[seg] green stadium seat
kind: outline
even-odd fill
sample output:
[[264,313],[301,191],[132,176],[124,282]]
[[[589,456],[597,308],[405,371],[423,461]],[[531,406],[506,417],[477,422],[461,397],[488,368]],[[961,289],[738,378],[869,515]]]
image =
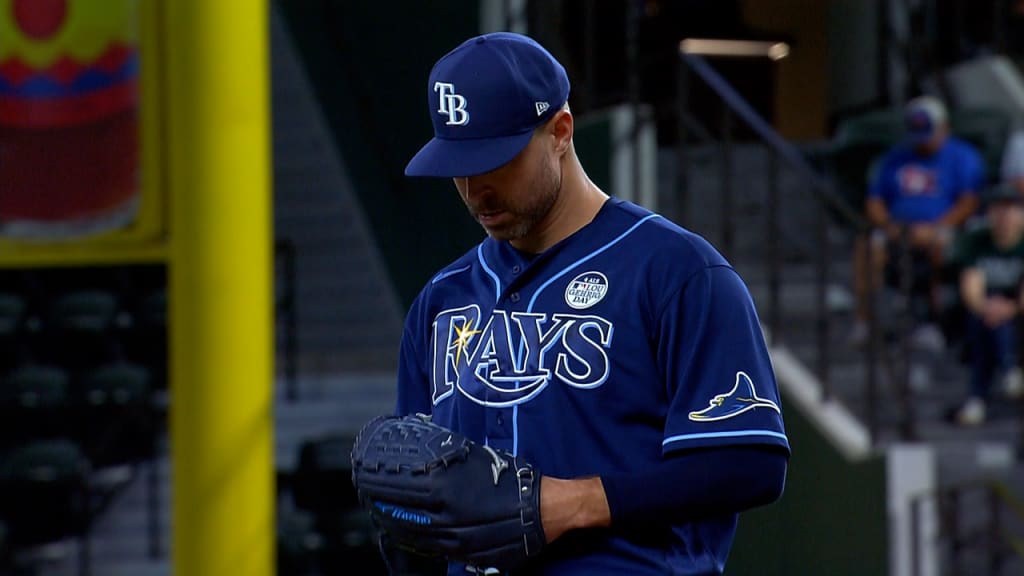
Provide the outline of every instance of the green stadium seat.
[[75,403],[79,432],[77,436],[86,454],[96,468],[136,463],[149,458],[153,455],[155,429],[151,399],[150,372],[146,367],[128,362],[117,362],[101,366],[88,373],[83,380]]
[[129,358],[147,367],[150,373],[153,390],[165,390],[167,379],[168,330],[167,315],[167,288],[160,288],[150,292],[139,300],[133,311],[135,321],[127,335],[128,341],[125,347]]
[[36,441],[17,447],[4,455],[0,461],[0,515],[8,525],[11,547],[20,548],[61,540],[80,533],[86,525],[88,516],[88,479],[91,469],[89,461],[78,447],[67,438]]
[[993,108],[975,108],[954,109],[950,111],[950,124],[953,134],[975,145],[982,156],[986,169],[987,184],[995,184],[1000,177],[1000,171],[1004,153],[1010,134],[1013,119],[1011,115],[1004,110]]
[[30,364],[16,367],[0,384],[0,444],[9,446],[43,437],[64,436],[73,431],[69,419],[70,397],[69,389],[70,381],[67,371],[58,366]]
[[90,368],[115,358],[118,347],[113,331],[115,318],[118,311],[118,302],[114,293],[102,290],[77,290],[57,296],[48,306],[43,328],[42,346],[46,349],[38,351],[43,359],[61,364],[74,371]]
[[839,123],[828,155],[831,172],[836,179],[838,190],[852,208],[858,211],[862,210],[873,163],[887,150],[902,138],[904,131],[902,110],[886,108],[872,111],[847,118]]
[[306,440],[299,446],[299,455],[296,467],[292,474],[292,491],[294,504],[297,508],[311,512],[321,517],[317,520],[335,521],[340,519],[342,512],[358,507],[358,500],[354,488],[351,483],[351,450],[354,438],[349,435],[337,434],[328,434]]

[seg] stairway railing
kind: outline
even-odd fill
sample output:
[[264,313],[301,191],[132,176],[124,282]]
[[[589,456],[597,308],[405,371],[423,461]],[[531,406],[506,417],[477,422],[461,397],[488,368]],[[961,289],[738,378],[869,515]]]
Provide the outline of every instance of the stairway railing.
[[[741,122],[766,150],[765,172],[752,178],[762,178],[768,188],[764,204],[767,234],[762,261],[767,281],[766,311],[768,335],[773,345],[784,343],[788,336],[784,318],[781,291],[785,249],[797,252],[812,260],[815,273],[814,288],[814,371],[822,387],[822,401],[834,400],[830,374],[829,340],[832,329],[828,305],[829,279],[832,273],[829,249],[829,229],[834,221],[861,235],[868,235],[870,224],[859,210],[852,207],[836,192],[833,180],[828,173],[815,166],[801,150],[777,132],[737,90],[702,56],[685,52],[681,47],[677,109],[678,151],[676,201],[685,206],[688,193],[686,136],[691,133],[695,118],[689,112],[689,93],[694,77],[709,88],[723,106],[719,129],[721,139],[718,143],[722,168],[721,189],[721,251],[730,258],[734,249],[734,184],[731,179],[737,124]],[[873,445],[877,444],[880,435],[879,402],[880,332],[873,299],[868,299],[868,323],[870,336],[864,350],[865,364],[863,394],[868,431]],[[782,165],[795,175],[816,204],[813,234],[783,226],[780,187]],[[909,387],[904,380],[901,390],[902,420],[900,429],[904,438],[914,438],[914,421]],[[704,129],[700,137],[705,139],[709,131]]]
[[[980,480],[960,483],[917,495],[911,499],[911,534],[912,548],[916,553],[911,556],[910,575],[918,576],[924,573],[924,563],[918,552],[926,546],[923,514],[926,505],[931,504],[937,507],[939,521],[937,539],[947,544],[949,575],[954,576],[977,574],[979,561],[985,565],[986,574],[995,575],[1002,574],[1008,560],[1012,558],[1024,559],[1024,535],[1013,533],[1007,525],[1007,514],[1012,515],[1018,523],[1024,522],[1024,502],[1017,498],[1005,483],[997,480]],[[986,512],[978,512],[983,521],[970,523],[963,513],[965,509],[979,509],[978,502],[966,502],[972,496],[983,499],[981,505]],[[975,563],[969,566],[968,558],[973,552]]]

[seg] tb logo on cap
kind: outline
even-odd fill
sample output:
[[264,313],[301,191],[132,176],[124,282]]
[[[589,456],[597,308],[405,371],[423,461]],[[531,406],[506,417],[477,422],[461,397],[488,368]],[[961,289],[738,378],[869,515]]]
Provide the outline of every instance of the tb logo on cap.
[[446,114],[449,118],[445,125],[465,125],[469,123],[469,112],[465,109],[467,102],[464,96],[455,93],[454,83],[435,82],[434,87],[434,91],[439,93],[440,106],[438,112],[442,114]]

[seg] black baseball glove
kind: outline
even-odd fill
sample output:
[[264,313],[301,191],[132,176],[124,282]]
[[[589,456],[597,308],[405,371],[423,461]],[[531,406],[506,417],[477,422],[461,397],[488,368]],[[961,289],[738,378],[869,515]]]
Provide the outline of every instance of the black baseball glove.
[[430,422],[428,416],[379,416],[365,425],[356,438],[352,452],[353,481],[361,503],[369,512],[376,525],[392,543],[417,554],[445,557],[481,569],[511,569],[539,553],[546,543],[540,516],[540,476],[531,465],[507,453],[475,443],[459,433]]

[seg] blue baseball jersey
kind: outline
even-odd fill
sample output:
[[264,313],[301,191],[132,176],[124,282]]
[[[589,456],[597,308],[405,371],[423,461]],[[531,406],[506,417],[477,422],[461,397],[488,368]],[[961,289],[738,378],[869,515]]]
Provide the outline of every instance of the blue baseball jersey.
[[882,158],[875,178],[869,191],[869,197],[880,198],[886,205],[894,221],[908,223],[936,221],[951,208],[964,194],[977,194],[985,183],[984,165],[980,154],[969,144],[951,136],[937,152],[929,156],[921,156],[911,146],[901,145],[891,150]]
[[[397,413],[430,413],[437,423],[459,430],[473,440],[523,456],[544,475],[565,478],[645,470],[675,451],[730,445],[770,445],[789,450],[775,378],[754,304],[744,283],[727,261],[704,239],[635,204],[611,197],[590,224],[538,256],[520,253],[507,242],[487,239],[432,278],[417,297],[407,316],[401,345]],[[567,534],[542,555],[541,574],[573,575],[670,574],[714,574],[722,571],[736,529],[737,515],[725,514],[710,521],[670,526],[641,534],[609,529]],[[466,574],[460,567],[452,565],[449,574]]]

